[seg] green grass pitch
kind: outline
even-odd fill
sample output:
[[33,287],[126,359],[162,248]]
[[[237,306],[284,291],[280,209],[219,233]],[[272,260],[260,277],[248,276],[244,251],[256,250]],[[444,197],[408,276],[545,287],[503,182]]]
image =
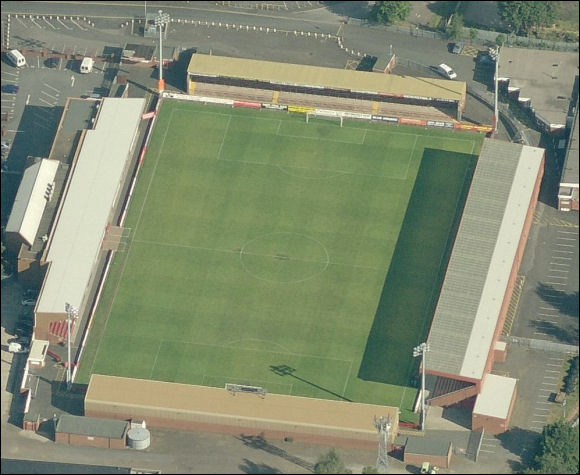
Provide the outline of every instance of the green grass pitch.
[[269,392],[399,406],[402,420],[413,420],[412,405],[415,394],[411,381],[419,363],[412,358],[412,348],[425,338],[453,237],[482,140],[480,135],[351,121],[337,122],[314,118],[307,124],[303,115],[263,110],[234,109],[173,101],[163,103],[125,222],[130,231],[124,251],[116,253],[75,382],[85,384],[94,373],[221,387],[227,382],[263,386]]

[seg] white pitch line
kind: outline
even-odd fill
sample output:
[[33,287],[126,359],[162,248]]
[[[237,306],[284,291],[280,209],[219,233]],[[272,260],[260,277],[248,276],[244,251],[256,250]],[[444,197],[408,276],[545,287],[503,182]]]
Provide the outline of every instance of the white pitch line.
[[222,140],[219,147],[217,156],[217,160],[220,160],[221,153],[229,127],[231,121],[231,117],[233,116],[230,115],[227,122],[224,132]]

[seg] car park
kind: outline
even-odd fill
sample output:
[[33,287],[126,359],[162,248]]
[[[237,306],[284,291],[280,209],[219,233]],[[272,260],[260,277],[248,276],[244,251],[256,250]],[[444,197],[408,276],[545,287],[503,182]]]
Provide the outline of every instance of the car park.
[[17,94],[19,90],[19,86],[18,85],[10,84],[6,84],[1,86],[1,91],[5,93]]

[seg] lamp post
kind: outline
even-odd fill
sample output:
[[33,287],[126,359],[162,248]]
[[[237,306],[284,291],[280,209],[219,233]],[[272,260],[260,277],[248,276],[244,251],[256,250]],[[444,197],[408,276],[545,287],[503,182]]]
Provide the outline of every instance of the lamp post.
[[68,303],[65,304],[65,309],[67,316],[67,374],[66,372],[67,380],[67,390],[70,391],[72,385],[71,362],[71,322],[73,318],[76,319],[78,315],[78,310],[79,309]]
[[425,380],[426,358],[426,353],[430,350],[429,343],[424,342],[417,346],[413,350],[413,357],[422,356],[421,370],[422,374],[421,397],[421,430],[424,431],[425,429]]
[[161,94],[164,90],[164,83],[162,69],[163,71],[162,47],[163,27],[167,28],[167,23],[168,25],[170,19],[169,14],[161,12],[163,11],[159,9],[158,15],[155,19],[155,24],[159,29],[159,74],[158,89]]

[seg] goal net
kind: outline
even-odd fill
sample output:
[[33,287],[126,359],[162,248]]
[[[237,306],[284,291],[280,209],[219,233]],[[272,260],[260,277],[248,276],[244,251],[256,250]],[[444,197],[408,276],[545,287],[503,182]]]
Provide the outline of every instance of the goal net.
[[306,122],[308,123],[312,120],[324,120],[334,122],[340,125],[340,127],[343,127],[343,116],[337,113],[333,114],[325,114],[314,112],[307,112],[306,117]]

